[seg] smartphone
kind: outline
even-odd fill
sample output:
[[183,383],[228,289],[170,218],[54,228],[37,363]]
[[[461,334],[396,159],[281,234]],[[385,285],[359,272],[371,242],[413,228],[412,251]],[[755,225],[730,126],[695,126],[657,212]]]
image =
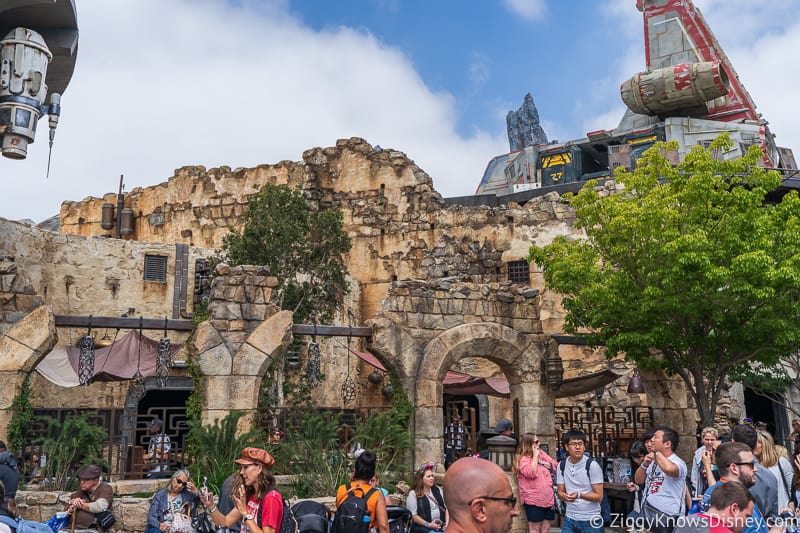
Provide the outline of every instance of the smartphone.
[[203,480],[201,490],[202,497],[205,498],[208,496],[208,487],[207,483],[208,479],[206,476],[203,476]]

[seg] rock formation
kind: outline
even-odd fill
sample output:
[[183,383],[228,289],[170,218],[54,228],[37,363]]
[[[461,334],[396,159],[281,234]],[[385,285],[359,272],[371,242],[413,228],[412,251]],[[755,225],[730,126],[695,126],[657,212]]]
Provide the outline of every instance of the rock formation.
[[539,114],[532,97],[530,93],[527,93],[521,106],[517,111],[509,111],[506,118],[507,124],[507,132],[510,150],[512,152],[521,150],[527,146],[531,146],[537,144],[546,144],[548,141],[546,134],[540,124]]

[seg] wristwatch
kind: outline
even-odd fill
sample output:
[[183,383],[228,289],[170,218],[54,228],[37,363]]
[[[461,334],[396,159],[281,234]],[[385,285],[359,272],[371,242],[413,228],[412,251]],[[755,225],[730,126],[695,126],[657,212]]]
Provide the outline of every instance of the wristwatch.
[[254,519],[254,515],[252,514],[247,514],[245,518],[247,520],[252,520]]

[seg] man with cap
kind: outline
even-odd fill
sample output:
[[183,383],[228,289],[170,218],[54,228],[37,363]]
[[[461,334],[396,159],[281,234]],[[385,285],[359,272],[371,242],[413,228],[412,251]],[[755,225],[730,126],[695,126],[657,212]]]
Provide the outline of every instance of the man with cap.
[[88,465],[78,473],[79,489],[70,495],[68,512],[74,516],[74,525],[75,531],[100,531],[100,527],[95,524],[95,514],[110,509],[113,501],[113,489],[109,484],[100,481],[101,469],[96,465]]
[[13,453],[7,450],[5,442],[0,439],[0,482],[2,482],[5,489],[4,499],[0,501],[0,506],[5,503],[9,511],[16,514],[15,496],[18,488],[19,474],[16,458]]
[[150,467],[146,476],[154,478],[163,477],[165,472],[169,469],[169,452],[171,448],[171,441],[169,436],[164,433],[163,428],[163,421],[158,418],[154,418],[148,425],[148,432],[151,436],[148,447],[148,452],[142,456],[145,461],[156,463]]

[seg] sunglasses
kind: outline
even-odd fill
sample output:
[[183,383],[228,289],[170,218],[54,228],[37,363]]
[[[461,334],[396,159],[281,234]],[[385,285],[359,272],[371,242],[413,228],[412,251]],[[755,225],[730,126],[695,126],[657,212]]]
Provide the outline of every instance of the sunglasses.
[[755,461],[750,461],[752,462],[734,462],[733,464],[737,465],[738,466],[749,466],[750,468],[754,468],[755,464]]
[[181,479],[176,479],[176,481],[179,485],[186,486],[188,483],[188,479],[187,481],[179,480]]
[[498,497],[484,496],[480,496],[470,501],[470,505],[475,501],[479,499],[483,499],[485,500],[505,502],[509,507],[515,507],[517,502],[517,498],[513,496],[509,497]]

